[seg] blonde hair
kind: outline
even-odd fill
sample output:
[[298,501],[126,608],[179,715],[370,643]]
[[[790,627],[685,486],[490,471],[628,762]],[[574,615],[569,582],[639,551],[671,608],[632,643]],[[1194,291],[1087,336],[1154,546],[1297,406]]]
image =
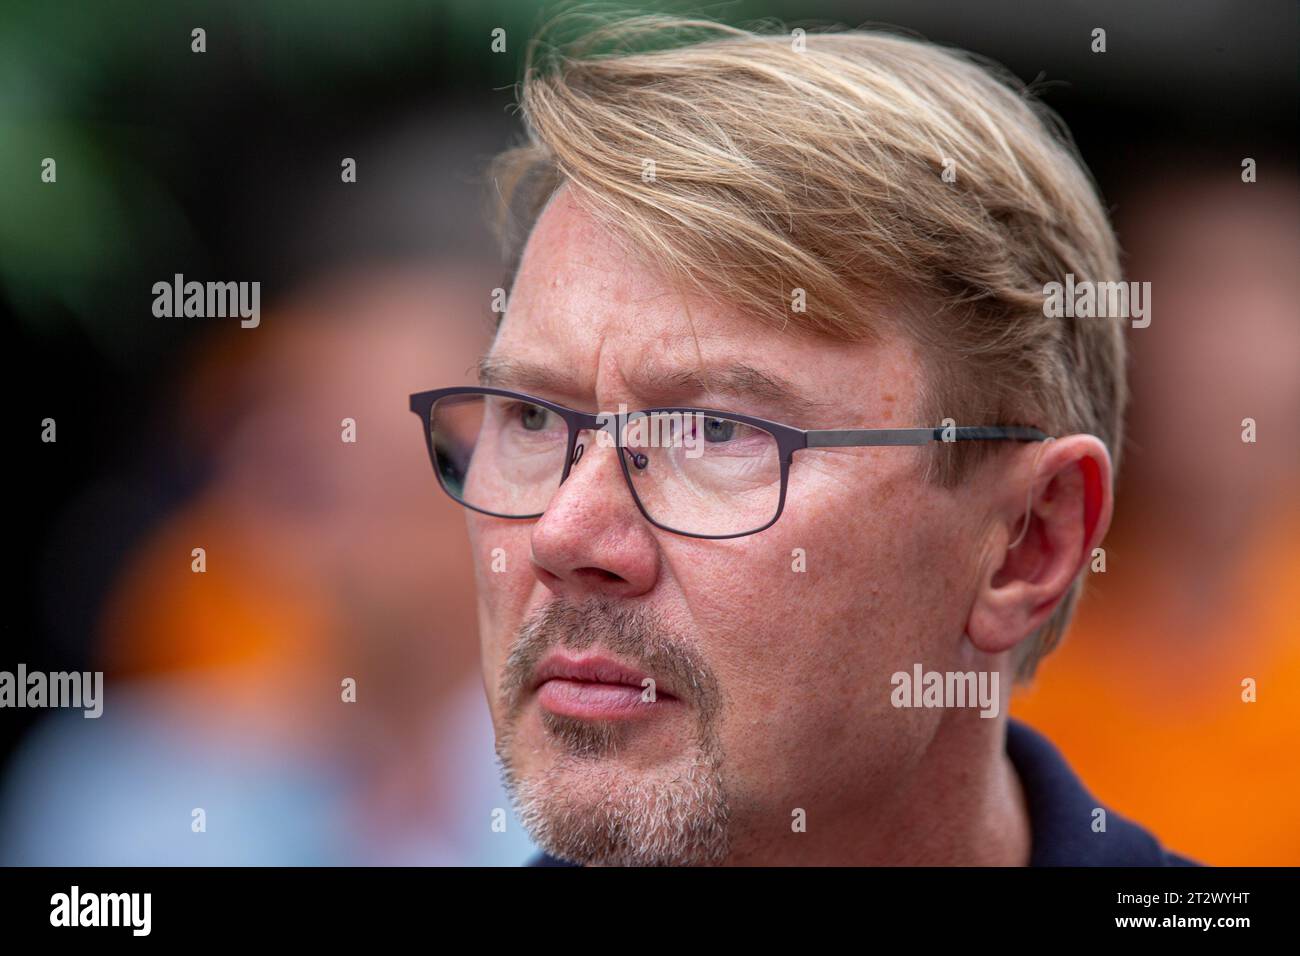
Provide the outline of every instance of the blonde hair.
[[[1116,237],[1064,126],[1013,77],[974,55],[879,31],[808,32],[802,47],[792,34],[742,29],[709,21],[653,15],[606,22],[579,16],[580,36],[559,44],[553,34],[576,19],[564,16],[531,43],[519,98],[529,139],[495,159],[490,173],[499,194],[497,223],[513,275],[529,231],[547,200],[560,187],[676,281],[793,333],[854,340],[870,339],[889,320],[920,344],[927,363],[922,408],[930,425],[950,416],[960,424],[1032,424],[1051,434],[1092,433],[1104,441],[1118,470],[1126,390],[1123,330],[1117,319],[1048,318],[1043,286],[1073,273],[1076,282],[1120,280]],[[929,479],[951,488],[1000,443],[937,443],[926,468]],[[1082,574],[1038,634],[1017,648],[1016,677],[1026,679],[1062,635],[1082,586]],[[869,302],[925,303],[887,320]],[[806,312],[791,311],[793,290],[805,289]]]

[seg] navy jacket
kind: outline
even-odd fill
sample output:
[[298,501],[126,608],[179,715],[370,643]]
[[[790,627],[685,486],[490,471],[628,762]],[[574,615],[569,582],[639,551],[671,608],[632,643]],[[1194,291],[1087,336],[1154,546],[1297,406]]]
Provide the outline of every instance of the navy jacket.
[[[1103,806],[1092,797],[1055,747],[1044,737],[1016,719],[1008,719],[1006,750],[1019,776],[1026,797],[1032,837],[1030,866],[1194,866],[1199,864],[1164,849],[1152,835],[1141,827],[1106,808],[1106,831],[1102,833],[1092,831],[1093,809]],[[543,853],[529,862],[528,866],[566,866],[573,865]]]

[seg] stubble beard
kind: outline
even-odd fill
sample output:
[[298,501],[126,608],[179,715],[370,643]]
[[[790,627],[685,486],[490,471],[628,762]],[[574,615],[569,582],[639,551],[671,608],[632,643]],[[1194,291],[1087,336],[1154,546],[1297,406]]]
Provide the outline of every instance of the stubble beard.
[[[554,857],[584,865],[633,866],[679,866],[720,864],[729,853],[729,809],[722,769],[723,757],[716,730],[721,697],[716,679],[702,661],[645,609],[629,610],[598,599],[576,606],[553,600],[521,627],[503,672],[500,695],[506,717],[497,747],[503,778],[520,819],[538,846]],[[616,721],[588,721],[542,711],[541,720],[549,748],[557,752],[540,771],[524,773],[519,768],[517,731],[525,686],[541,657],[554,646],[579,651],[596,643],[671,683],[682,702],[693,709],[699,721],[686,750],[670,763],[639,767],[632,760],[628,726]]]

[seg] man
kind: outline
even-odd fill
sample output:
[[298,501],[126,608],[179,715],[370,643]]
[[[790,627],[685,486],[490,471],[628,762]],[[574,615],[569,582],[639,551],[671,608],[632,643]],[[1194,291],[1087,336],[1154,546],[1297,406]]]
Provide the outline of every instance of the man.
[[1121,320],[1048,317],[1044,285],[1119,280],[1115,238],[1078,159],[1020,93],[968,58],[877,32],[767,37],[709,23],[648,17],[599,28],[546,63],[531,55],[521,96],[531,139],[501,159],[495,174],[523,252],[515,258],[508,308],[480,372],[485,391],[437,390],[412,396],[441,486],[468,507],[486,683],[505,778],[546,864],[1159,864],[1183,862],[1089,796],[1046,740],[1004,716],[1011,680],[1028,676],[1067,622],[1087,563],[1108,528],[1126,392]]

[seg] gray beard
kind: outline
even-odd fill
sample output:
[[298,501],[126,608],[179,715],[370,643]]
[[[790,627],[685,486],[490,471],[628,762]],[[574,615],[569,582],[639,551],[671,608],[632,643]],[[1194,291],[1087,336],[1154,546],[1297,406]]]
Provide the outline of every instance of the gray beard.
[[[599,600],[577,607],[553,601],[524,625],[513,647],[501,682],[507,722],[496,747],[504,782],[520,819],[536,843],[550,855],[582,865],[633,866],[677,866],[718,864],[729,852],[729,807],[722,774],[722,751],[714,728],[721,701],[716,678],[686,647],[665,637],[667,630],[644,611],[632,612]],[[651,674],[673,676],[675,692],[699,714],[699,726],[689,752],[669,765],[654,771],[628,770],[617,759],[624,745],[624,727],[616,723],[583,721],[543,712],[542,723],[549,739],[561,752],[543,772],[522,779],[511,758],[524,685],[545,652],[556,646],[579,650],[597,643],[626,658],[643,663]]]

